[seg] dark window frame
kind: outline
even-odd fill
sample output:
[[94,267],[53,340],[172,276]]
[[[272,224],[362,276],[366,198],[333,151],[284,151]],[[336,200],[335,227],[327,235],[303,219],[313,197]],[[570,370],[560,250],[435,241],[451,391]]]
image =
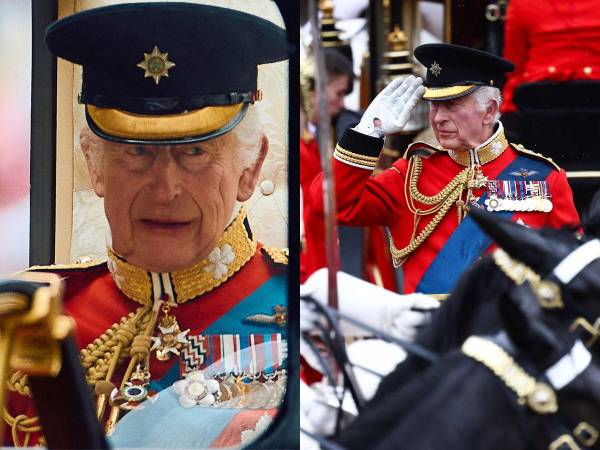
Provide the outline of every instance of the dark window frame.
[[30,235],[29,261],[30,265],[42,265],[53,264],[55,257],[55,203],[56,181],[56,60],[45,46],[44,38],[46,27],[57,18],[58,0],[32,0],[32,68],[31,91],[31,137],[30,160]]

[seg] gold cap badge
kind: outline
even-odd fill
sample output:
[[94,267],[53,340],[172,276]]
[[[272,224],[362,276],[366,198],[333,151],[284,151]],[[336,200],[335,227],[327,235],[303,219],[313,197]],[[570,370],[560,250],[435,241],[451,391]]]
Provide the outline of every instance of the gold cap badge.
[[168,70],[176,65],[173,62],[168,60],[168,53],[161,53],[158,47],[155,45],[151,54],[144,53],[144,60],[136,65],[145,71],[144,77],[152,77],[158,86],[161,77],[168,77],[169,75]]

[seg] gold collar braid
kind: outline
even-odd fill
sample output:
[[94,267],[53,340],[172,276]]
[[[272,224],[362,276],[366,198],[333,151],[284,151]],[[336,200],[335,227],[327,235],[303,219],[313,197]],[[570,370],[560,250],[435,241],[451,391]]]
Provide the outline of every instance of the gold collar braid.
[[227,227],[215,248],[207,258],[184,270],[162,274],[153,273],[129,263],[108,248],[108,265],[117,286],[127,297],[143,305],[151,304],[154,300],[153,291],[153,280],[165,279],[165,274],[171,283],[174,299],[178,303],[183,303],[205,293],[209,292],[229,279],[245,265],[255,253],[257,244],[252,235],[247,221],[245,209],[242,207],[233,222]]
[[469,151],[461,151],[449,150],[448,154],[454,161],[463,166],[482,165],[489,163],[501,155],[508,146],[508,142],[504,134],[503,126],[501,122],[498,122],[498,127],[494,134],[486,141],[480,145]]

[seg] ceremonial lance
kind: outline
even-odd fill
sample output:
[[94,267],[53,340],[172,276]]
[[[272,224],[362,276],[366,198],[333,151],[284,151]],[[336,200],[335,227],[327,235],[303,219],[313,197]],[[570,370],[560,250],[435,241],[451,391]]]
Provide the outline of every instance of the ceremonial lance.
[[321,43],[318,13],[317,0],[311,0],[309,4],[309,10],[315,66],[315,89],[317,101],[317,108],[319,115],[317,138],[322,171],[325,226],[325,239],[326,259],[328,271],[328,303],[331,308],[338,309],[337,280],[336,276],[339,265],[339,259],[338,236],[336,222],[335,188],[332,170],[332,151],[329,147],[330,133],[330,119],[328,113],[327,98],[325,90],[326,82],[326,75],[323,50]]

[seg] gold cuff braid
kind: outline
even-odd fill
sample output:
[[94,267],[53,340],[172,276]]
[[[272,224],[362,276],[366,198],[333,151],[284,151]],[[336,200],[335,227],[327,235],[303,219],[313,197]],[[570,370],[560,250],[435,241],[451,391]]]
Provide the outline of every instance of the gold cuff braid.
[[377,164],[379,157],[373,157],[360,154],[352,152],[343,148],[338,144],[335,149],[334,154],[338,159],[351,163],[370,168],[375,168]]

